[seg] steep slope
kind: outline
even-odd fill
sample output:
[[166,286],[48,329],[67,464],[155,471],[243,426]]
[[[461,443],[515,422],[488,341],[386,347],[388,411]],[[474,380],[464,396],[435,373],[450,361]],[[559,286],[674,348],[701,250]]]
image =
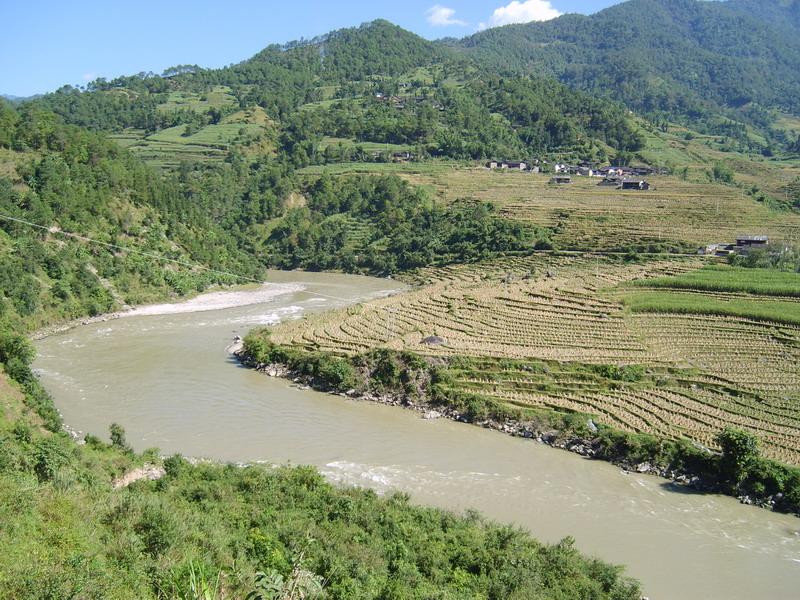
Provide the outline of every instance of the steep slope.
[[800,28],[800,1],[796,0],[727,0],[726,5],[731,9],[749,15],[767,22],[770,26],[786,28],[790,30]]
[[740,0],[737,7],[718,2],[702,2],[694,0],[631,0],[590,16],[566,15],[548,22],[506,26],[481,32],[460,42],[457,47],[496,69],[554,75],[571,86],[621,100],[634,110],[648,113],[661,112],[694,120],[714,121],[714,111],[725,108],[732,115],[763,126],[769,122],[762,107],[800,113],[800,41],[784,29],[772,26],[777,16],[765,19],[755,15],[763,6],[774,7],[773,15],[781,15],[779,2],[755,2]]
[[[528,159],[545,152],[566,151],[602,159],[641,147],[641,140],[621,106],[573,90],[553,80],[529,76],[501,77],[462,55],[382,20],[355,28],[340,30],[310,41],[270,47],[238,65],[216,70],[187,67],[174,68],[163,76],[147,74],[95,82],[85,91],[65,87],[35,103],[61,115],[68,122],[109,132],[125,131],[117,139],[152,164],[172,169],[182,161],[211,163],[222,161],[234,151],[251,156],[262,153],[266,146],[286,155],[295,166],[342,161],[357,155],[359,160],[377,161],[391,159],[391,152],[402,150],[420,156],[481,159],[493,156]],[[232,115],[254,113],[268,114],[269,126],[244,115],[235,125],[225,125]],[[390,151],[381,145],[401,146]]]
[[[61,124],[55,115],[29,106],[18,112],[0,100],[0,320],[9,321],[21,329],[34,328],[50,322],[106,312],[125,303],[141,302],[172,293],[184,294],[218,282],[235,282],[235,278],[208,271],[207,267],[252,276],[260,272],[257,260],[241,251],[234,238],[220,227],[213,212],[204,215],[202,194],[188,195],[174,178],[164,179],[103,136]],[[97,240],[94,245],[76,236]]]

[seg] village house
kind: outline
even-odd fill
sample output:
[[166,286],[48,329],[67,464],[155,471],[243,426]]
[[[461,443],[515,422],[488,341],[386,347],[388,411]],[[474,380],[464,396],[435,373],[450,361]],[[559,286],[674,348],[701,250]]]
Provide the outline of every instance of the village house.
[[405,162],[413,160],[417,157],[413,152],[405,151],[399,152],[393,153],[392,157],[393,161],[398,162]]
[[598,184],[598,186],[610,187],[619,188],[622,184],[622,179],[615,175],[608,175],[603,178]]
[[650,185],[647,181],[639,179],[623,179],[621,186],[621,190],[635,190],[644,191],[650,189]]
[[492,160],[487,163],[486,167],[490,169],[506,169],[524,171],[528,169],[528,165],[524,162],[516,161],[502,161]]
[[754,248],[762,248],[768,246],[769,242],[768,236],[764,235],[743,235],[741,236],[737,236],[736,243],[736,251],[740,254],[747,254]]
[[709,244],[699,249],[698,253],[699,255],[726,257],[735,254],[746,255],[754,248],[762,248],[768,246],[769,242],[767,235],[743,235],[737,237],[735,244],[731,243],[719,243]]
[[736,253],[736,248],[734,244],[724,243],[716,243],[712,244],[709,244],[699,249],[697,254],[711,256],[726,257]]

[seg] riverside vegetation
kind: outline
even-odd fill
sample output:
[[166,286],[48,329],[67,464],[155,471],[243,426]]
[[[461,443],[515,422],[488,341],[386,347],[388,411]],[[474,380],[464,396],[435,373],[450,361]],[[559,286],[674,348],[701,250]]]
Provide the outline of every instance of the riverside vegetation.
[[[282,47],[271,46],[238,65],[211,70],[189,65],[61,90],[15,106],[0,99],[0,214],[0,248],[0,397],[0,540],[0,594],[12,597],[280,597],[289,587],[333,598],[637,598],[638,586],[607,564],[580,556],[569,541],[546,547],[518,530],[411,505],[407,497],[331,487],[314,470],[194,464],[177,456],[164,460],[165,477],[114,489],[112,481],[137,467],[162,462],[155,450],[136,455],[114,425],[109,444],[91,435],[79,446],[63,432],[58,412],[29,369],[32,351],[25,335],[46,325],[261,277],[266,267],[332,270],[399,276],[419,287],[407,294],[255,333],[246,340],[254,364],[281,363],[325,389],[425,403],[451,416],[568,446],[584,453],[665,473],[786,510],[798,511],[799,335],[796,237],[800,199],[794,33],[796,8],[773,1],[744,17],[749,0],[716,5],[685,0],[638,0],[591,17],[491,30],[462,42],[428,42],[383,20]],[[648,194],[599,189],[588,179],[557,190],[542,176],[479,170],[475,161],[491,158],[540,159],[545,172],[556,161],[646,163],[668,171]],[[663,31],[658,59],[624,67],[612,82],[602,60],[589,70],[572,51],[567,66],[530,38],[542,34],[595,55],[592,40],[614,38],[616,57],[633,55],[640,28]],[[767,233],[782,253],[754,253],[735,265],[710,267],[692,254],[697,246],[748,232]],[[682,74],[699,71],[676,58],[697,57],[737,77],[722,77],[711,95]],[[780,65],[750,50],[779,45]],[[746,83],[729,62],[747,55]],[[530,71],[541,63],[560,83]],[[395,151],[414,154],[411,162],[392,162]],[[637,17],[618,19],[614,11],[632,11]],[[704,52],[685,52],[685,38]],[[631,36],[608,33],[626,25]]]
[[[123,428],[112,424],[110,445],[91,435],[79,446],[63,431],[59,414],[29,368],[34,353],[24,334],[49,323],[96,314],[128,304],[199,291],[243,275],[257,277],[266,265],[394,272],[398,269],[480,259],[508,251],[522,251],[547,233],[500,218],[490,204],[469,201],[443,208],[396,177],[321,180],[301,188],[288,164],[261,158],[247,165],[224,164],[159,174],[99,134],[69,125],[37,106],[12,107],[0,102],[2,169],[0,197],[4,218],[2,225],[0,361],[3,365],[0,424],[0,537],[5,552],[0,560],[0,596],[40,598],[134,598],[295,597],[300,593],[335,598],[488,597],[639,598],[638,584],[621,576],[619,569],[580,555],[568,539],[552,547],[540,544],[518,529],[487,523],[475,515],[459,516],[411,505],[402,493],[382,499],[369,491],[333,487],[311,468],[240,467],[190,463],[178,456],[163,460],[166,475],[157,481],[141,480],[117,489],[111,482],[136,468],[162,461],[155,449],[137,455],[125,444]],[[301,206],[290,206],[292,191],[305,193]],[[215,199],[223,191],[233,202],[221,203]]]
[[[434,277],[418,291],[253,332],[245,341],[243,356],[250,365],[280,364],[323,389],[389,397],[394,402],[444,409],[451,417],[564,446],[638,470],[653,471],[704,489],[721,491],[783,511],[800,512],[800,475],[798,450],[797,373],[800,305],[793,301],[774,303],[768,299],[788,281],[797,281],[798,275],[754,269],[750,278],[736,268],[715,267],[695,271],[697,259],[626,262],[621,259],[550,256],[418,272],[416,278]],[[757,288],[764,294],[709,300],[717,286],[734,293]],[[654,302],[642,305],[640,289],[652,282],[654,290],[674,285],[676,291],[649,291]],[[747,459],[729,458],[730,438],[749,449]],[[687,293],[681,288],[694,280],[703,284]],[[764,458],[754,451],[760,440]],[[673,296],[683,303],[676,309]]]
[[638,584],[620,576],[620,569],[579,555],[569,539],[552,546],[541,545],[519,529],[487,523],[474,513],[459,517],[444,511],[413,506],[403,493],[381,498],[369,490],[335,488],[313,469],[192,463],[176,455],[163,461],[166,474],[155,482],[143,479],[118,489],[110,482],[144,463],[161,462],[156,449],[136,454],[128,447],[121,426],[111,425],[111,444],[89,435],[80,447],[61,430],[58,415],[26,364],[33,352],[26,339],[5,330],[0,338],[0,358],[15,381],[0,375],[0,541],[5,551],[0,558],[0,593],[7,598],[203,598],[244,597],[413,598],[478,596],[492,598],[639,598]]

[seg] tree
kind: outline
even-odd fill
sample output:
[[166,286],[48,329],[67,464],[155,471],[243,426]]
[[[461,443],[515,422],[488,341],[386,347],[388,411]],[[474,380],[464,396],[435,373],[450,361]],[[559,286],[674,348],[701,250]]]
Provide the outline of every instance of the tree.
[[112,446],[118,449],[128,451],[130,448],[127,443],[124,428],[115,422],[110,425],[110,437]]
[[734,174],[731,168],[727,165],[717,161],[713,166],[712,175],[714,181],[731,184],[734,180]]
[[715,440],[722,450],[722,455],[719,463],[722,476],[727,480],[733,482],[737,488],[747,476],[751,468],[755,463],[759,456],[758,440],[755,435],[742,430],[731,427],[727,427],[716,436]]

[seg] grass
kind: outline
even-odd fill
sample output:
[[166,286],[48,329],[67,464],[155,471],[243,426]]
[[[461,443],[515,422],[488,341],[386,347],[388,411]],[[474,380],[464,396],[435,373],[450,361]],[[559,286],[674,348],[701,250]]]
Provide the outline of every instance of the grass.
[[407,151],[413,151],[413,146],[400,144],[391,144],[376,142],[360,141],[344,138],[328,137],[324,137],[319,144],[320,149],[323,150],[329,146],[336,146],[340,144],[345,147],[355,147],[359,146],[369,153],[376,152],[386,152],[391,153]]
[[[175,168],[181,161],[198,162],[216,162],[224,160],[231,145],[265,137],[259,147],[260,152],[269,152],[272,147],[269,137],[269,124],[261,113],[243,111],[229,116],[224,123],[208,125],[191,135],[185,136],[186,127],[182,125],[162,130],[147,137],[143,130],[128,129],[118,134],[110,135],[118,144],[126,148],[151,165],[163,168]],[[246,122],[248,118],[259,122]]]
[[202,93],[196,93],[185,91],[179,91],[171,92],[166,102],[158,106],[158,110],[162,112],[172,112],[177,110],[186,109],[200,113],[205,113],[211,108],[218,108],[236,105],[238,102],[236,98],[230,94],[230,88],[223,86],[216,86],[209,91]]
[[230,124],[217,124],[207,125],[192,135],[184,136],[186,126],[179,126],[165,129],[146,138],[150,141],[166,142],[174,144],[221,147],[226,147],[243,135],[257,135],[263,131],[262,127],[258,125],[242,123],[234,123]]
[[727,292],[738,292],[774,296],[786,296],[800,298],[800,274],[766,269],[739,268],[723,265],[710,265],[696,271],[685,273],[674,277],[653,279],[636,282],[636,285],[659,288]]
[[713,297],[700,293],[680,293],[664,291],[643,291],[629,293],[624,296],[624,304],[634,312],[668,313],[729,316],[796,325],[800,325],[800,303],[787,301],[738,298],[725,299]]

